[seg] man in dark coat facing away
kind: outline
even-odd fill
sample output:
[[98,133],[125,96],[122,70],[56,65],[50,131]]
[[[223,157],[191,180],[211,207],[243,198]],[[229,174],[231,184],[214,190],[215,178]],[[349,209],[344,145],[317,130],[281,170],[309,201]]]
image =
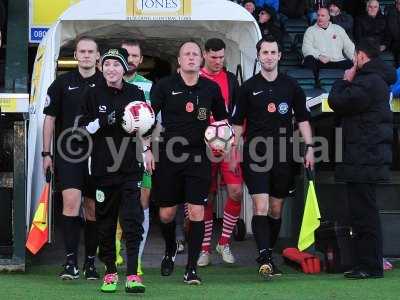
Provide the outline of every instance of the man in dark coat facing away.
[[383,278],[382,253],[382,239],[381,226],[378,209],[376,202],[376,183],[388,181],[390,177],[390,166],[392,158],[392,140],[393,136],[392,115],[389,104],[389,86],[396,81],[396,70],[379,59],[379,46],[373,38],[366,38],[360,40],[356,46],[356,55],[354,67],[346,71],[343,80],[336,81],[329,95],[328,102],[330,106],[338,116],[342,118],[343,138],[343,163],[336,166],[336,179],[347,183],[348,204],[351,224],[355,238],[355,260],[353,269],[345,273],[345,278],[352,279]]

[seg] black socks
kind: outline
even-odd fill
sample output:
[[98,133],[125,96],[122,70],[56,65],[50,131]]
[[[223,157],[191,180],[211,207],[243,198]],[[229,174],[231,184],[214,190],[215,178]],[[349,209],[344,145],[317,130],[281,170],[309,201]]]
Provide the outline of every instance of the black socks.
[[188,253],[187,270],[191,269],[195,269],[197,264],[197,261],[199,257],[203,240],[205,228],[204,227],[204,221],[190,221],[190,228],[188,244]]
[[78,216],[73,217],[62,215],[63,221],[63,231],[65,244],[65,248],[67,259],[67,263],[77,266],[77,262],[78,250],[80,240],[81,218]]

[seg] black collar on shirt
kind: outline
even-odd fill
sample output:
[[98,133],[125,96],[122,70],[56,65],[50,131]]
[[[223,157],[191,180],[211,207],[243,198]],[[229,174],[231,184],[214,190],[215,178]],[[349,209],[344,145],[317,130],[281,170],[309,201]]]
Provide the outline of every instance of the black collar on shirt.
[[175,82],[183,88],[186,89],[192,89],[201,88],[203,84],[203,78],[199,76],[198,80],[196,84],[192,86],[188,86],[184,81],[181,75],[179,74],[175,74],[174,77],[174,82]]
[[74,75],[77,79],[80,82],[91,81],[95,81],[100,77],[102,76],[102,73],[96,69],[95,73],[92,76],[88,77],[83,77],[79,71],[79,69],[75,69],[77,70],[74,70]]
[[260,81],[261,79],[262,81],[272,85],[276,85],[280,79],[282,75],[283,74],[278,72],[278,74],[274,81],[269,81],[262,76],[261,72],[260,71],[257,75]]
[[127,88],[128,83],[125,82],[125,80],[122,80],[122,88],[120,89],[113,87],[108,86],[106,80],[103,81],[104,87],[104,88],[112,94],[114,95],[123,94]]

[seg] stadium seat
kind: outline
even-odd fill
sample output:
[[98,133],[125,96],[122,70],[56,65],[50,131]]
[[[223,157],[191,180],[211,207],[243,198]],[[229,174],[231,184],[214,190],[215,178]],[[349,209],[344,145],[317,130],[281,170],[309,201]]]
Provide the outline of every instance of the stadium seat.
[[381,53],[380,58],[387,63],[393,66],[395,66],[395,62],[393,54],[389,51],[385,51]]
[[291,51],[284,52],[282,53],[282,57],[279,64],[279,68],[280,72],[286,73],[288,70],[293,69],[300,67],[301,63],[301,56],[297,51],[289,50]]
[[[287,20],[285,25],[286,29],[286,31],[290,36],[294,42],[294,46],[297,48],[299,41],[302,43],[302,38],[305,32],[309,25],[308,24],[307,20],[304,16],[303,18],[299,18],[289,19]],[[301,50],[301,46],[300,44],[300,48]]]
[[344,72],[344,70],[338,69],[321,69],[320,72],[320,78],[321,86],[324,90],[328,92],[330,91],[333,84],[337,79],[339,79],[343,78]]
[[298,68],[293,68],[289,69],[286,73],[290,76],[295,78],[298,82],[301,87],[306,90],[307,89],[313,89],[314,87],[314,78],[313,74],[311,70],[305,68],[297,67]]
[[294,44],[293,41],[292,37],[286,32],[285,32],[282,39],[282,51],[284,52],[288,52],[292,50]]
[[381,0],[379,1],[381,10],[383,14],[386,14],[388,9],[393,6],[394,1],[392,0]]

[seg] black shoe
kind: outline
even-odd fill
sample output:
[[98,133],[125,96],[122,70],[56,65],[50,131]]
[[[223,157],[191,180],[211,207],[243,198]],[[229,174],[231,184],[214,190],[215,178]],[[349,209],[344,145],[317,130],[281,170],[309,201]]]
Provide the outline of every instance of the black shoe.
[[347,271],[346,271],[343,273],[344,275],[345,276],[349,274],[353,273],[360,270],[360,267],[356,266],[357,267],[354,267],[351,269]]
[[63,270],[59,275],[60,278],[64,280],[70,280],[79,279],[79,270],[77,266],[76,265],[68,264],[68,263],[62,266],[65,268]]
[[170,276],[173,272],[174,268],[174,264],[177,252],[177,244],[173,253],[174,253],[173,255],[166,253],[161,263],[161,275],[164,276]]
[[98,280],[100,277],[96,270],[96,268],[94,264],[85,264],[83,270],[84,275],[87,281],[88,280]]
[[197,273],[196,269],[189,269],[191,270],[187,270],[184,275],[184,283],[191,285],[200,285],[201,283],[201,279],[197,274]]
[[268,255],[264,254],[262,254],[255,260],[258,262],[259,266],[258,273],[264,278],[268,280],[271,280],[273,276],[273,267],[271,263],[271,259]]
[[282,276],[282,272],[276,265],[273,261],[271,258],[270,263],[272,267],[272,274],[270,274],[274,277],[278,277]]
[[361,279],[365,279],[374,278],[372,279],[382,278],[384,277],[383,274],[379,274],[367,272],[368,271],[358,270],[354,270],[356,271],[347,272],[344,274],[345,278],[355,280]]

